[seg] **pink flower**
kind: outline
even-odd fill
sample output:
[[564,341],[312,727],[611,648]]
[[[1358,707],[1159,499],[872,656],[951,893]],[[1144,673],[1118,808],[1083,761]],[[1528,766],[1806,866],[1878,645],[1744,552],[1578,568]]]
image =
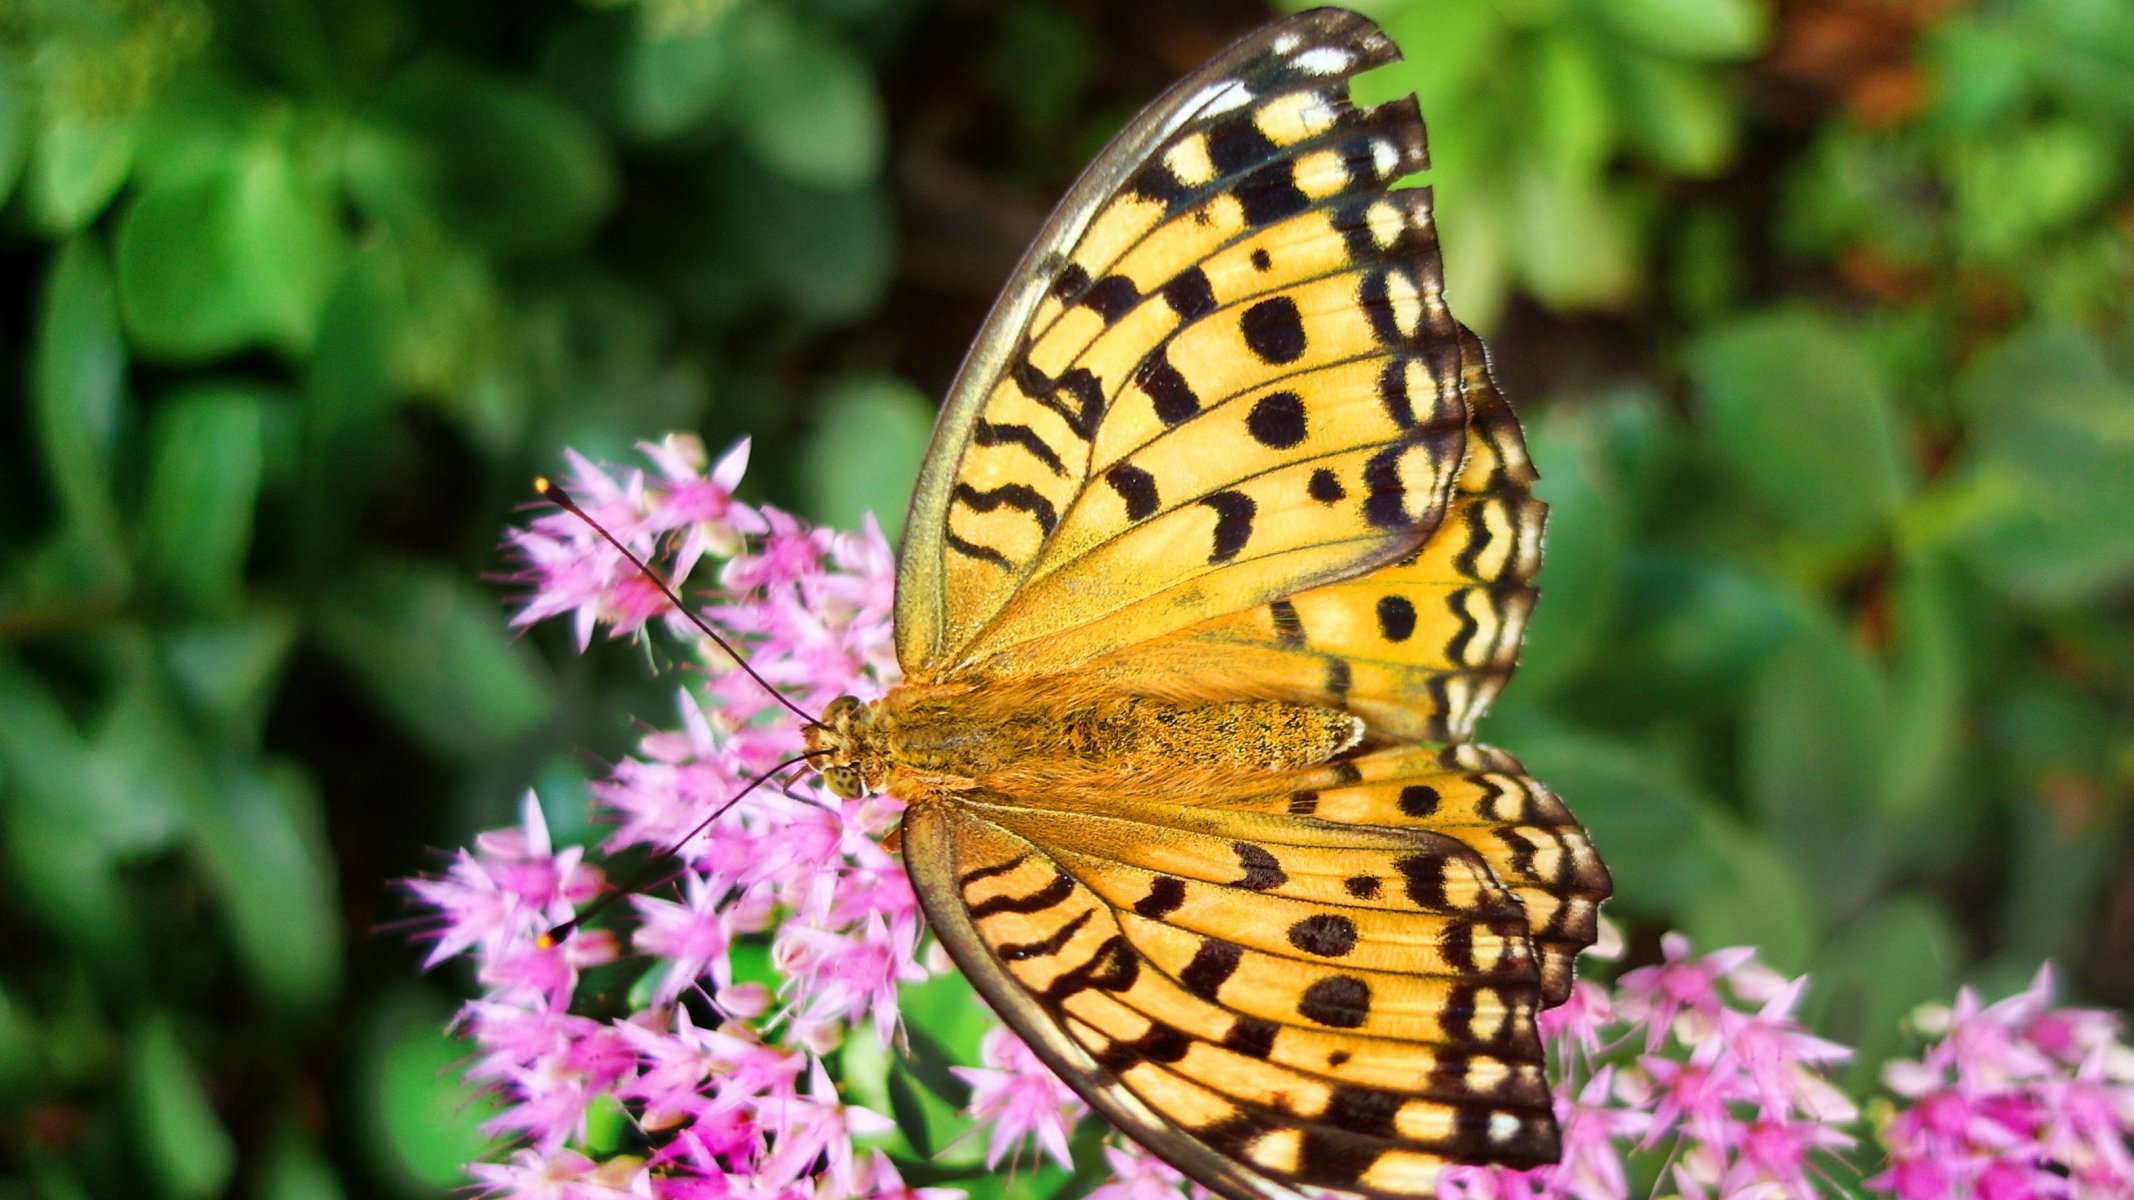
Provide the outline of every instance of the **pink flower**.
[[1110,1180],[1091,1191],[1086,1200],[1184,1200],[1186,1181],[1182,1174],[1134,1143],[1117,1138],[1104,1146],[1104,1153],[1111,1172]]
[[1028,1137],[1061,1167],[1072,1166],[1067,1143],[1071,1126],[1087,1112],[1086,1104],[1051,1072],[1015,1034],[998,1026],[986,1035],[981,1045],[982,1068],[954,1068],[954,1073],[973,1088],[967,1111],[977,1123],[991,1125],[993,1132],[987,1148],[987,1167],[994,1168]]
[[[955,1200],[954,1189],[909,1187],[888,1152],[867,1143],[893,1126],[839,1088],[879,1086],[837,1072],[878,1058],[901,1031],[900,989],[946,967],[897,858],[880,846],[902,808],[890,797],[834,798],[797,762],[804,714],[840,695],[879,696],[895,683],[893,555],[876,525],[840,534],[734,498],[749,460],[745,441],[713,460],[693,437],[640,446],[649,468],[613,468],[571,456],[564,487],[577,504],[691,605],[686,611],[602,535],[568,513],[542,512],[506,538],[527,591],[514,624],[568,616],[582,648],[596,631],[679,639],[667,657],[687,664],[672,728],[653,729],[593,790],[611,851],[649,850],[674,871],[669,884],[594,912],[604,879],[576,847],[557,848],[531,795],[515,827],[482,835],[438,876],[407,885],[433,917],[428,964],[469,955],[482,991],[456,1022],[472,1047],[467,1076],[500,1104],[489,1129],[517,1139],[501,1160],[469,1167],[482,1193],[531,1200]],[[1806,1029],[1795,1016],[1806,981],[1781,977],[1740,946],[1697,956],[1684,936],[1666,935],[1660,963],[1627,972],[1614,990],[1586,981],[1538,1022],[1553,1061],[1562,1161],[1530,1170],[1453,1166],[1442,1173],[1439,1194],[1481,1200],[1624,1200],[1654,1179],[1690,1198],[1785,1200],[1875,1191],[1908,1200],[2100,1199],[2134,1195],[2134,1058],[2109,1014],[2052,1007],[2048,972],[2017,996],[1986,1006],[1968,989],[1917,1022],[1935,1041],[1884,1075],[1896,1099],[1877,1131],[1890,1161],[1870,1180],[1852,1161],[1859,1106],[1824,1075],[1851,1051]],[[1084,1106],[1015,1035],[995,1026],[983,1039],[980,1066],[954,1068],[971,1089],[967,1118],[986,1133],[989,1167],[1029,1146],[1063,1166]],[[1172,1200],[1205,1194],[1138,1147],[1111,1144],[1098,1200]],[[620,1114],[633,1129],[630,1154],[589,1147],[590,1114]],[[624,943],[638,959],[605,969],[600,1008],[574,1012],[586,968],[615,962]]]
[[1672,932],[1662,938],[1663,964],[1633,970],[1621,978],[1615,1004],[1624,1017],[1646,1024],[1648,1052],[1657,1048],[1682,1012],[1709,1020],[1714,1019],[1725,1004],[1717,988],[1721,981],[1754,958],[1754,950],[1743,946],[1720,950],[1695,960],[1690,958],[1688,938]]
[[1866,1185],[1907,1200],[1960,1196],[1990,1198],[2033,1196],[2093,1200],[2134,1195],[2134,1071],[2113,1072],[2109,1064],[2130,1059],[2109,1017],[2096,1012],[2051,1009],[2051,971],[2042,968],[2025,991],[1988,1007],[1968,988],[1960,990],[1952,1008],[1923,1008],[1914,1021],[1924,1031],[1942,1035],[1918,1060],[1890,1063],[1883,1072],[1886,1085],[1912,1103],[1881,1130],[1891,1166]]

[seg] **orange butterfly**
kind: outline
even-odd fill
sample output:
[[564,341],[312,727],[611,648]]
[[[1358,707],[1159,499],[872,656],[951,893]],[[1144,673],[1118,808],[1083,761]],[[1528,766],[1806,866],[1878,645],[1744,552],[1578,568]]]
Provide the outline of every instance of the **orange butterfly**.
[[1045,1061],[1114,1124],[1193,1178],[1233,1200],[1293,1196],[1300,1187],[1400,1198],[1432,1194],[1444,1163],[1545,1164],[1559,1153],[1535,1014],[1567,997],[1575,955],[1592,942],[1609,875],[1563,803],[1504,752],[1470,742],[1473,723],[1509,676],[1534,597],[1544,515],[1518,424],[1492,384],[1482,344],[1446,310],[1428,190],[1390,186],[1426,165],[1423,128],[1413,97],[1364,110],[1349,99],[1350,76],[1398,56],[1364,17],[1328,8],[1285,19],[1249,36],[1176,85],[1131,123],[1069,191],[997,302],[946,402],[917,485],[899,561],[895,640],[906,681],[875,703],[838,699],[808,738],[836,792],[884,791],[906,801],[901,850],[933,930],[978,989]]

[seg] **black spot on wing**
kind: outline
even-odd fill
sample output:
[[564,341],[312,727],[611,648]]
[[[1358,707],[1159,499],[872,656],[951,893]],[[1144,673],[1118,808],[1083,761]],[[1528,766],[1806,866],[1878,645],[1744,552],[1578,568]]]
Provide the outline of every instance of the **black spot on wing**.
[[1131,279],[1121,275],[1107,275],[1090,286],[1081,298],[1080,303],[1097,313],[1108,326],[1131,310],[1141,301],[1142,295]]
[[1295,361],[1303,355],[1307,343],[1301,315],[1294,298],[1284,295],[1262,300],[1248,307],[1239,318],[1239,327],[1248,348],[1263,361],[1272,364],[1284,364]]
[[1276,636],[1278,646],[1284,649],[1296,649],[1303,646],[1306,639],[1300,616],[1292,600],[1284,599],[1269,602],[1269,614]]
[[1344,658],[1330,657],[1327,661],[1327,676],[1324,689],[1330,697],[1338,702],[1346,699],[1353,685],[1352,671],[1349,663]]
[[1128,190],[1143,199],[1164,205],[1168,212],[1175,212],[1192,197],[1193,189],[1187,185],[1159,158],[1149,162],[1134,175],[1128,186]]
[[1049,378],[1028,361],[1025,355],[1017,355],[1010,369],[1010,376],[1023,394],[1058,414],[1076,436],[1085,442],[1091,440],[1104,412],[1105,402],[1103,386],[1087,368],[1072,368],[1056,380]]
[[1311,815],[1316,813],[1319,801],[1319,793],[1311,790],[1299,790],[1291,793],[1287,805],[1287,811],[1293,815]]
[[1474,954],[1474,928],[1470,923],[1456,921],[1449,924],[1439,936],[1439,950],[1447,964],[1457,971],[1470,974],[1478,970]]
[[974,922],[1002,912],[1025,914],[1036,913],[1061,903],[1074,893],[1074,881],[1063,871],[1056,871],[1053,879],[1045,887],[1024,895],[1002,894],[970,906],[969,915]]
[[1422,909],[1441,912],[1451,910],[1446,889],[1446,860],[1440,855],[1419,853],[1403,856],[1392,864],[1401,875],[1405,892],[1411,903]]
[[1260,1018],[1239,1014],[1221,1043],[1223,1047],[1248,1057],[1263,1060],[1269,1057],[1278,1031],[1278,1025]]
[[1231,174],[1272,159],[1279,153],[1279,147],[1257,127],[1252,107],[1242,107],[1219,117],[1210,123],[1207,133],[1208,154],[1219,175]]
[[1235,971],[1242,957],[1242,947],[1214,938],[1205,938],[1179,977],[1181,984],[1192,994],[1202,999],[1213,1001],[1223,984]]
[[1409,360],[1402,357],[1388,358],[1380,371],[1377,389],[1381,405],[1389,418],[1402,430],[1412,430],[1416,424],[1411,397],[1408,395],[1406,366]]
[[1322,467],[1314,470],[1307,483],[1307,492],[1312,499],[1322,504],[1332,505],[1347,497],[1347,491],[1340,481],[1338,475],[1331,469]]
[[1087,922],[1095,910],[1086,909],[1045,938],[1034,942],[1004,944],[996,949],[996,955],[1004,961],[1024,961],[1032,958],[1049,956],[1061,950]]
[[1272,264],[1271,256],[1265,248],[1255,248],[1250,255],[1250,262],[1256,270],[1263,272],[1270,271]]
[[1366,490],[1363,506],[1364,518],[1376,529],[1403,529],[1411,523],[1407,508],[1407,488],[1402,476],[1400,463],[1404,445],[1397,444],[1373,454],[1367,461],[1363,473]]
[[1183,880],[1169,876],[1158,876],[1151,884],[1148,893],[1134,904],[1133,911],[1142,917],[1159,920],[1177,909],[1183,902],[1186,890]]
[[1359,875],[1349,877],[1344,880],[1344,888],[1353,897],[1366,900],[1374,899],[1381,893],[1382,882],[1377,876]]
[[1153,400],[1157,416],[1167,425],[1174,426],[1200,413],[1200,401],[1183,374],[1170,363],[1164,348],[1159,347],[1145,358],[1136,370],[1133,383]]
[[1051,290],[1053,296],[1068,305],[1075,303],[1089,286],[1092,279],[1086,269],[1070,261],[1061,267],[1054,281]]
[[1437,811],[1442,799],[1436,789],[1427,785],[1414,784],[1402,787],[1398,799],[1398,808],[1406,816],[1416,819],[1428,818]]
[[1055,1005],[1080,992],[1092,988],[1114,992],[1130,989],[1138,976],[1141,960],[1122,935],[1114,935],[1098,947],[1087,961],[1057,977],[1046,990],[1044,998]]
[[1028,513],[1048,535],[1057,523],[1057,515],[1052,502],[1034,489],[1022,484],[1008,484],[982,491],[960,481],[951,492],[951,500],[978,512],[985,513],[1004,507]]
[[1253,170],[1238,182],[1231,191],[1239,201],[1249,227],[1259,227],[1285,219],[1309,207],[1312,200],[1296,185],[1291,162],[1275,161]]
[[973,426],[973,444],[982,447],[1009,445],[1020,447],[1044,464],[1054,475],[1064,477],[1067,473],[1063,463],[1049,445],[1029,427],[1014,423],[994,423],[980,419]]
[[1247,494],[1233,490],[1225,490],[1204,497],[1198,502],[1214,510],[1217,516],[1208,561],[1211,565],[1225,563],[1235,558],[1250,538],[1257,509],[1256,502]]
[[1293,946],[1302,951],[1323,957],[1340,957],[1350,952],[1356,944],[1358,932],[1352,920],[1339,914],[1323,913],[1312,915],[1294,923],[1287,932],[1288,939]]
[[959,885],[966,886],[972,883],[1012,872],[1028,860],[1029,855],[1024,853],[1000,863],[974,869],[965,873],[959,877]]
[[1288,876],[1274,856],[1265,848],[1246,842],[1236,842],[1231,845],[1245,874],[1232,885],[1256,891],[1263,891],[1278,887],[1287,882]]
[[1412,602],[1403,596],[1395,594],[1381,597],[1376,603],[1375,614],[1380,633],[1385,640],[1396,643],[1403,642],[1413,634],[1417,623],[1417,614]]
[[1275,449],[1293,448],[1303,442],[1307,434],[1306,410],[1303,398],[1293,390],[1279,390],[1263,395],[1256,400],[1246,419],[1247,432],[1261,445]]
[[1408,335],[1399,327],[1390,290],[1394,269],[1383,267],[1367,272],[1359,286],[1359,305],[1365,314],[1375,336],[1382,345],[1400,346],[1409,340]]
[[973,559],[990,563],[1007,570],[1014,570],[1014,564],[1002,553],[992,547],[968,541],[951,532],[946,532],[944,536],[948,548]]
[[1298,1004],[1298,1013],[1311,1021],[1330,1027],[1347,1029],[1361,1026],[1369,1016],[1370,992],[1368,985],[1359,978],[1337,975],[1319,979],[1306,988]]
[[1129,463],[1121,462],[1106,471],[1105,480],[1123,500],[1129,520],[1140,521],[1156,512],[1161,504],[1154,478],[1150,473]]
[[1323,1118],[1328,1123],[1348,1132],[1378,1137],[1391,1137],[1395,1131],[1395,1116],[1407,1098],[1399,1093],[1382,1089],[1353,1085],[1337,1085],[1334,1089]]
[[1196,265],[1180,272],[1162,286],[1161,293],[1169,307],[1183,320],[1190,321],[1215,309],[1215,299],[1211,285],[1204,272]]

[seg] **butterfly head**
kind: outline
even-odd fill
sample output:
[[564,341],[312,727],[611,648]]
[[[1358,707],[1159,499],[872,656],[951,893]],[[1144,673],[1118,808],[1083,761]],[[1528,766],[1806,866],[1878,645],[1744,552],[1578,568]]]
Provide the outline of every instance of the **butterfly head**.
[[836,698],[826,706],[818,723],[808,727],[805,735],[807,748],[818,771],[833,794],[847,799],[860,796],[878,784],[879,767],[871,743],[872,707],[848,695]]

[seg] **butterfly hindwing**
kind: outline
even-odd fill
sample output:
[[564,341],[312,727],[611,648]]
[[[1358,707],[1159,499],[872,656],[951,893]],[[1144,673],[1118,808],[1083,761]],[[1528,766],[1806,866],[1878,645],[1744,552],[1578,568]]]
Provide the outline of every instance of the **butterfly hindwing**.
[[1001,300],[952,390],[922,471],[900,560],[897,622],[899,659],[916,678],[977,677],[1062,671],[1098,655],[1405,556],[1441,518],[1465,450],[1467,414],[1458,330],[1445,308],[1427,190],[1387,188],[1424,164],[1422,129],[1412,96],[1365,111],[1349,101],[1349,76],[1396,57],[1390,42],[1363,18],[1327,9],[1275,24],[1178,84],[1121,135],[1064,201]]
[[[904,853],[934,929],[998,1011],[1104,1115],[1203,1182],[1231,1197],[1288,1195],[1299,1186],[1384,1196],[1428,1195],[1446,1161],[1550,1162],[1558,1145],[1534,1022],[1554,943],[1537,955],[1520,889],[1500,883],[1490,831],[1526,818],[1468,805],[1473,827],[1459,826],[1458,765],[1431,752],[1401,748],[1297,774],[1295,783],[1325,783],[1326,811],[1362,816],[1358,825],[1295,809],[1300,790],[1195,805],[1074,799],[1071,806],[1001,796],[910,812]],[[1457,837],[1398,813],[1399,796],[1420,779],[1442,789]]]

